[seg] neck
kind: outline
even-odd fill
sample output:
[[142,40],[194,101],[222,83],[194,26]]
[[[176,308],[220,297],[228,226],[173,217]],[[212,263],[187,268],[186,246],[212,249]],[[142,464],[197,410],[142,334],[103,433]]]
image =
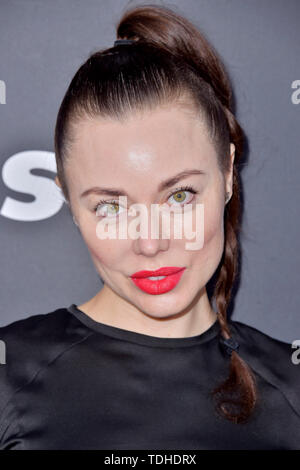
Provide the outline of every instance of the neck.
[[207,330],[217,319],[217,315],[212,308],[207,295],[206,286],[201,290],[190,306],[180,312],[166,317],[153,317],[137,308],[137,307],[119,296],[104,283],[104,287],[91,299],[78,307],[96,321],[116,327],[152,336],[174,338],[195,336],[200,334]]

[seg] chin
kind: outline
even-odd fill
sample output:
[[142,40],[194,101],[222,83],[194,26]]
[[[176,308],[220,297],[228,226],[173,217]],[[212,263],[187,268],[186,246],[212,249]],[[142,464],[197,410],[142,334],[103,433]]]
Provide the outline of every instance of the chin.
[[142,311],[146,314],[155,318],[163,318],[175,315],[183,311],[191,303],[192,299],[186,299],[180,294],[176,295],[175,293],[171,294],[170,292],[165,294],[154,295],[144,294],[145,298],[139,306],[135,301],[136,306]]

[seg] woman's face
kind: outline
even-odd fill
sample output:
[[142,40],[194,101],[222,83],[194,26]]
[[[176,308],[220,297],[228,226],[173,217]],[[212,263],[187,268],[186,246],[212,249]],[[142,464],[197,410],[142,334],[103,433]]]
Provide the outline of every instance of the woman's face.
[[[115,120],[97,118],[81,120],[75,127],[75,137],[66,169],[66,175],[72,210],[96,268],[104,283],[117,298],[127,301],[141,311],[158,318],[177,313],[187,308],[211,278],[219,264],[224,246],[223,230],[224,194],[232,191],[232,171],[224,178],[218,167],[216,152],[207,134],[204,122],[178,107],[172,105],[133,115],[122,123]],[[196,241],[184,237],[176,239],[172,227],[168,238],[157,237],[151,239],[151,204],[180,207],[190,203],[193,216],[193,229],[196,230],[196,203],[204,207],[203,246],[195,251],[187,249],[186,243]],[[129,206],[136,203],[143,204],[148,210],[148,229],[146,238],[100,239],[97,235],[97,223],[105,217],[115,221],[117,229],[127,221],[128,226],[134,217],[128,213]],[[170,291],[157,295],[150,294],[137,287],[130,277],[133,273],[143,270],[155,270],[165,266],[185,267],[179,283]],[[127,205],[116,205],[119,196],[93,192],[82,196],[88,189],[96,188],[121,189],[127,195]],[[192,174],[175,182],[168,188],[159,188],[162,182],[171,178],[186,170],[200,170],[202,174]],[[196,193],[178,189],[183,186],[191,186]],[[232,144],[226,159],[234,156],[234,145]],[[98,203],[98,214],[93,210]],[[99,202],[105,200],[106,204]]]

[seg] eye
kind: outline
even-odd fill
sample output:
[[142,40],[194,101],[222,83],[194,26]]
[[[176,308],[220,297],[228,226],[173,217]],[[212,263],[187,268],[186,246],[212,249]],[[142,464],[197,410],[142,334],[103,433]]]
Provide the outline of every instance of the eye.
[[[104,200],[100,200],[97,204],[93,209],[97,216],[106,217],[111,218],[120,215],[121,212],[118,212],[118,208],[123,207],[119,205],[118,201],[114,200],[110,201]],[[183,203],[188,204],[193,200],[193,196],[189,198],[188,203],[186,193],[188,192],[194,195],[198,193],[192,186],[182,186],[174,190],[168,195],[168,199],[174,196],[175,203],[179,203],[179,205]]]
[[120,214],[120,212],[118,212],[118,208],[122,207],[117,203],[119,202],[115,201],[101,201],[97,203],[98,204],[94,207],[94,211],[96,214],[96,216],[107,217],[109,218],[114,217]]
[[193,199],[193,197],[192,197],[187,201],[187,197],[186,193],[189,192],[192,194],[197,194],[198,192],[191,186],[186,186],[182,187],[176,188],[175,192],[174,189],[171,194],[168,198],[169,199],[173,197],[174,197],[175,202],[180,204],[182,203],[186,203],[186,204],[190,203]]

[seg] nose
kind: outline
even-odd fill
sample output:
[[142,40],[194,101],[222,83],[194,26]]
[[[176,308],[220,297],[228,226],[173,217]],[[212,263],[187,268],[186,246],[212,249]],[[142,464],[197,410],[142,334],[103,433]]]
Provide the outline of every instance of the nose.
[[151,214],[151,207],[146,206],[146,209],[140,212],[140,222],[139,227],[136,228],[137,236],[133,241],[133,249],[136,254],[141,254],[153,257],[157,255],[161,251],[167,251],[169,247],[170,241],[169,237],[165,234],[163,239],[163,228],[161,220],[161,215],[160,211],[156,212],[156,216],[154,209]]

